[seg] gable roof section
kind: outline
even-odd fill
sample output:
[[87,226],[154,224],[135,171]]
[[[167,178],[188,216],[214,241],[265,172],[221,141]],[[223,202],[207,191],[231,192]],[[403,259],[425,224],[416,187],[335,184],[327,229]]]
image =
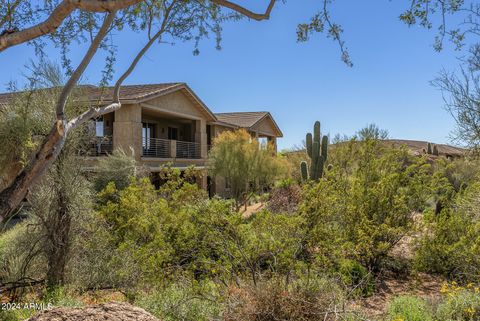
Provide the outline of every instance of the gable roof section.
[[277,132],[277,137],[283,137],[283,133],[278,126],[273,117],[269,112],[264,111],[262,112],[242,112],[220,113],[214,113],[219,122],[228,124],[236,127],[249,129],[253,131],[253,127],[258,124],[265,119],[270,119],[274,126]]
[[[120,95],[122,103],[141,103],[178,91],[182,92],[196,105],[213,121],[217,120],[214,114],[193,91],[186,83],[165,83],[161,84],[129,85],[121,85]],[[91,103],[96,102],[101,104],[105,104],[111,102],[111,98],[113,94],[114,87],[104,87],[104,88],[89,85],[80,87],[85,92],[86,100]]]
[[[164,83],[160,84],[128,85],[121,85],[120,96],[121,102],[125,104],[140,103],[177,91],[181,91],[213,121],[217,120],[214,114],[193,91],[186,83]],[[102,105],[110,103],[113,95],[114,87],[99,87],[92,85],[79,85],[78,89],[82,98],[81,101],[93,104],[98,104]],[[17,94],[22,92],[18,92],[16,93],[6,93],[0,94],[0,106],[5,105]]]

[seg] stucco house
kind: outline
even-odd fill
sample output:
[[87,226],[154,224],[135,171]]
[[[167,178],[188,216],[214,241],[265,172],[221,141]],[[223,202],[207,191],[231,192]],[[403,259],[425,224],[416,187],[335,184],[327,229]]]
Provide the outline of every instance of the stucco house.
[[[164,84],[138,85],[122,85],[121,94],[122,108],[95,120],[94,127],[96,138],[87,157],[91,160],[106,155],[116,148],[121,148],[127,151],[131,149],[137,161],[148,168],[153,174],[160,169],[161,164],[170,163],[174,166],[182,169],[194,165],[199,171],[198,183],[201,187],[209,191],[210,195],[229,196],[224,180],[220,178],[212,179],[208,176],[206,169],[209,149],[213,143],[215,137],[224,131],[242,128],[250,132],[253,138],[268,141],[276,146],[277,138],[284,136],[270,112],[248,112],[214,113],[202,101],[186,83],[166,83]],[[102,88],[88,85],[83,87],[82,95],[88,104],[104,104],[109,102],[106,97],[112,97],[112,88]]]

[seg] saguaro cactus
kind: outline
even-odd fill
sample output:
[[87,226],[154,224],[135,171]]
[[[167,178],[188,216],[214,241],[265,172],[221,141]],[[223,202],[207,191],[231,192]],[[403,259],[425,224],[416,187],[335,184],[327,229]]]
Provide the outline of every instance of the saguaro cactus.
[[431,155],[433,152],[432,148],[432,144],[430,143],[428,143],[427,146],[427,154]]
[[328,137],[326,136],[321,137],[320,126],[320,121],[315,122],[313,134],[309,133],[306,136],[306,145],[308,157],[310,158],[310,174],[306,160],[301,162],[301,169],[302,179],[305,180],[311,179],[312,180],[317,180],[323,176],[324,168],[327,159],[328,153]]
[[439,153],[437,145],[434,145],[433,148],[432,154],[435,156],[439,156]]

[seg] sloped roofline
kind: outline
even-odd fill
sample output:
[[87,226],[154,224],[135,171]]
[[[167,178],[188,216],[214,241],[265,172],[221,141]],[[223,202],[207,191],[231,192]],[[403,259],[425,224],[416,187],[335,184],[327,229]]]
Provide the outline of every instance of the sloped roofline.
[[277,130],[279,135],[278,137],[283,137],[283,133],[280,129],[278,125],[273,117],[270,112],[266,111],[264,112],[267,113],[263,116],[253,124],[250,128],[252,128],[259,124],[262,121],[266,118],[270,118],[270,119],[274,125],[276,130]]
[[158,91],[142,97],[135,99],[128,100],[129,103],[141,103],[149,101],[166,95],[174,92],[181,91],[185,92],[188,96],[194,100],[201,109],[214,121],[218,121],[215,115],[208,107],[195,93],[186,83],[179,83],[167,88],[158,90]]

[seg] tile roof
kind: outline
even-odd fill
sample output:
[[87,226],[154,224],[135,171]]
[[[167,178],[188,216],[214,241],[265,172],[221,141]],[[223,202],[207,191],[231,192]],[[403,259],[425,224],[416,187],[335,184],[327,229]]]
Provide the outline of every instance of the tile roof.
[[[150,96],[154,96],[166,91],[171,90],[177,87],[185,85],[184,83],[163,83],[159,84],[130,85],[121,85],[120,96],[121,100],[141,100],[149,98]],[[84,86],[79,86],[80,90],[87,96],[89,101],[110,101],[113,95],[114,87],[99,87],[91,85],[82,85]]]
[[[152,96],[154,96],[162,93],[185,85],[185,83],[164,83],[160,84],[130,85],[122,85],[120,92],[121,100],[132,101],[147,99]],[[92,85],[81,85],[77,87],[81,94],[87,97],[85,100],[90,101],[97,101],[106,102],[110,101],[113,94],[114,87],[99,87]],[[23,93],[21,92],[17,92],[15,93],[0,93],[0,105],[6,105],[14,96],[16,94]]]
[[215,113],[216,118],[217,116],[218,121],[222,122],[243,128],[249,128],[256,124],[259,121],[269,114],[268,112],[233,112],[229,113]]

